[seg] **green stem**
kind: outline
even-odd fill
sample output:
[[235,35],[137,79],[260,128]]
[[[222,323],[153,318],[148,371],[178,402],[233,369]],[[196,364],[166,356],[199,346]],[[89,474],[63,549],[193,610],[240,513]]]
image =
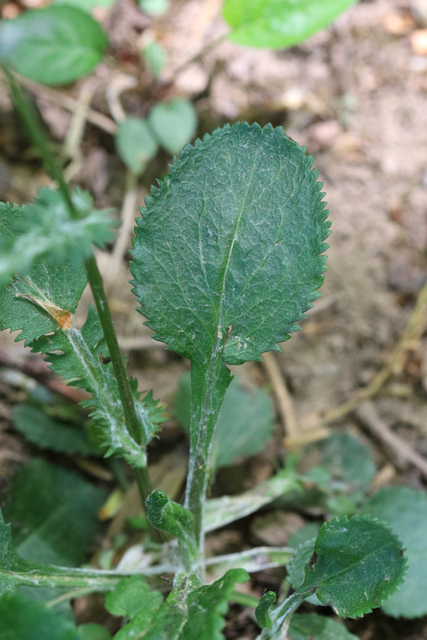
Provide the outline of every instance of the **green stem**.
[[[112,362],[123,406],[125,421],[130,433],[137,443],[142,444],[138,422],[131,390],[116,336],[110,311],[102,280],[94,255],[92,254],[85,263],[88,279],[95,301],[96,306]],[[10,84],[13,98],[16,108],[28,130],[31,141],[39,151],[47,171],[57,183],[66,203],[71,219],[80,219],[80,213],[73,203],[71,191],[63,176],[63,172],[49,146],[36,113],[24,96],[14,76],[9,69],[4,68],[7,77]],[[147,469],[134,469],[143,505],[151,490],[151,486]]]
[[302,592],[295,592],[280,605],[274,609],[270,616],[272,627],[271,629],[264,628],[261,634],[257,638],[257,640],[273,640],[286,639],[291,618],[294,612],[309,594],[310,590]]
[[204,507],[210,474],[209,461],[215,427],[224,396],[231,379],[230,373],[222,360],[221,351],[212,357],[210,363],[206,366],[200,365],[193,362],[191,372],[191,410],[190,433],[190,456],[185,499],[185,506],[192,512],[195,522],[195,534],[199,549],[200,558],[203,562],[204,554],[204,532],[203,523]]

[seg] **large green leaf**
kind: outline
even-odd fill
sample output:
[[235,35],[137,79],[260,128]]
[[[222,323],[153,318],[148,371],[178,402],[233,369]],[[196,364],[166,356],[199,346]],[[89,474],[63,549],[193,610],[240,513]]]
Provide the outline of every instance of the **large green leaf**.
[[[262,450],[267,440],[271,437],[274,423],[274,414],[272,402],[269,396],[259,388],[247,390],[236,375],[231,383],[224,398],[223,404],[219,413],[217,425],[212,446],[212,468],[217,469],[232,464],[238,457],[257,454]],[[178,390],[175,397],[176,416],[188,433],[190,428],[191,380],[190,374],[186,374],[180,381]]]
[[12,532],[17,552],[24,559],[35,562],[71,566],[78,566],[86,559],[88,547],[100,527],[95,514],[105,498],[105,491],[85,481],[80,475],[60,468],[41,460],[33,460],[19,469],[13,479],[4,511],[5,519],[12,523]]
[[295,323],[311,305],[323,280],[325,258],[319,255],[326,249],[325,239],[329,233],[317,171],[312,170],[312,161],[300,146],[285,135],[282,128],[237,123],[220,129],[184,149],[179,160],[175,159],[167,176],[153,190],[138,220],[132,269],[136,293],[142,303],[142,311],[155,331],[154,337],[201,366],[220,352],[225,363],[234,364],[260,359],[260,353],[277,348],[276,342],[287,340],[289,334],[297,329]]
[[53,611],[48,609],[42,604],[17,594],[4,594],[0,599],[0,636],[2,640],[80,640],[75,626],[67,620],[56,615]]
[[412,618],[427,615],[427,601],[426,597],[427,587],[427,497],[425,493],[408,487],[390,487],[380,490],[364,503],[360,510],[360,514],[368,514],[386,521],[403,543],[408,560],[409,567],[403,584],[398,591],[385,601],[381,606],[387,614],[396,617],[402,617]]
[[229,37],[233,41],[239,44],[254,47],[265,47],[279,49],[295,45],[307,38],[317,31],[327,26],[342,12],[352,5],[357,0],[250,0],[224,0],[223,15],[225,19],[233,29]]
[[62,5],[26,12],[12,20],[3,20],[0,24],[0,63],[7,63],[24,76],[33,80],[47,84],[62,84],[71,82],[88,73],[99,63],[108,44],[107,37],[99,24],[86,12],[71,6]]
[[356,636],[350,633],[343,624],[328,617],[315,614],[297,614],[292,617],[289,628],[288,635],[289,640],[321,640],[358,640]]

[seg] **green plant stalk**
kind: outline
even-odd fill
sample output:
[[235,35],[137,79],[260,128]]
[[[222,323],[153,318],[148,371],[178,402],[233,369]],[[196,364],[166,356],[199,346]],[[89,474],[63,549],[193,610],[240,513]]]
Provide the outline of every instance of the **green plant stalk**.
[[262,632],[257,638],[257,640],[276,640],[280,638],[286,639],[291,618],[294,612],[310,593],[310,590],[306,590],[302,592],[295,592],[289,597],[270,614],[272,625],[272,629],[264,628]]
[[[109,307],[102,280],[94,255],[93,254],[86,260],[85,265],[89,283],[91,288],[112,362],[123,406],[125,421],[130,433],[137,443],[141,445],[137,420],[132,394],[115,332]],[[57,183],[66,203],[71,219],[79,219],[81,215],[73,203],[70,189],[64,178],[62,171],[50,149],[36,114],[22,92],[14,76],[9,69],[3,67],[10,85],[14,103],[20,116],[27,128],[31,141],[38,150],[47,171]],[[134,470],[143,506],[151,490],[151,485],[146,467]]]
[[204,536],[203,519],[207,488],[211,472],[209,462],[215,428],[224,396],[231,379],[229,372],[222,359],[222,349],[216,349],[208,366],[192,362],[191,377],[191,389],[190,454],[189,466],[186,489],[185,506],[193,513],[196,540],[198,544],[200,559],[199,571],[203,573],[204,543]]

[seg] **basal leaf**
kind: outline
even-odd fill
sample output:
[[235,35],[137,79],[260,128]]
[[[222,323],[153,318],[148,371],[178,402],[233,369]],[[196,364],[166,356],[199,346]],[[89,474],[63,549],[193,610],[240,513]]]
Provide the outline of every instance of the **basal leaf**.
[[315,614],[295,614],[291,620],[288,633],[288,640],[319,640],[358,640],[357,637],[348,631],[343,624],[328,617]]
[[90,484],[77,474],[60,468],[41,460],[33,460],[19,469],[13,479],[4,511],[5,520],[12,523],[12,532],[17,553],[26,560],[34,562],[70,566],[78,566],[85,560],[88,547],[100,527],[95,514],[105,499],[105,491]]
[[[244,387],[239,379],[239,376],[235,376],[227,390],[219,415],[212,446],[212,468],[216,469],[230,465],[241,456],[253,455],[261,452],[267,440],[271,437],[274,423],[274,414],[272,402],[269,396],[259,388],[249,390]],[[190,375],[186,374],[180,381],[178,390],[175,397],[176,416],[188,432],[190,428],[191,380]]]
[[362,616],[378,606],[396,590],[403,580],[407,560],[403,556],[402,545],[385,524],[363,517],[354,516],[350,518],[335,519],[323,524],[317,537],[312,557],[305,569],[305,580],[297,592],[309,594],[314,592],[321,602],[331,606],[336,613],[343,617],[351,617]]
[[158,150],[158,145],[149,128],[146,121],[142,118],[128,117],[123,121],[119,125],[116,137],[116,145],[120,156],[129,169],[136,174],[141,174],[145,169],[149,160],[155,156]]
[[80,640],[75,626],[67,620],[57,615],[51,610],[47,609],[43,604],[17,594],[4,594],[0,599],[0,637],[4,640]]
[[412,618],[427,615],[427,601],[426,597],[427,587],[427,540],[426,536],[427,524],[427,497],[424,492],[407,487],[388,487],[380,490],[364,503],[360,510],[360,514],[369,514],[387,522],[392,529],[403,543],[408,561],[408,570],[405,576],[405,581],[400,587],[399,591],[382,603],[381,608],[390,616]]
[[37,445],[40,449],[46,449],[69,454],[94,455],[99,455],[98,450],[90,443],[86,434],[83,430],[75,425],[69,426],[57,420],[53,420],[42,411],[30,405],[20,404],[13,409],[12,417],[15,428],[30,442]]
[[132,270],[136,293],[142,303],[142,311],[155,331],[154,337],[200,366],[221,354],[224,362],[234,364],[260,359],[260,353],[278,348],[276,343],[288,339],[288,334],[298,329],[295,323],[311,305],[323,280],[325,258],[319,255],[328,247],[324,242],[329,233],[318,175],[302,148],[284,134],[283,129],[238,123],[220,129],[184,149],[180,157],[171,164],[171,175],[165,177],[147,200],[137,226]]
[[71,6],[61,5],[26,12],[11,20],[3,20],[0,25],[0,63],[7,63],[24,76],[33,80],[47,84],[63,84],[71,82],[88,73],[99,63],[108,44],[107,37],[99,24],[86,12]]
[[233,41],[239,44],[254,47],[264,47],[279,49],[295,45],[306,39],[314,33],[330,24],[338,15],[352,5],[356,0],[290,0],[252,0],[248,2],[244,0],[224,0],[223,15],[225,19],[233,29],[229,37]]
[[194,136],[196,131],[198,117],[195,108],[189,101],[178,99],[174,99],[169,102],[159,102],[150,111],[148,117],[148,123],[160,145],[167,151],[172,154],[178,153]]

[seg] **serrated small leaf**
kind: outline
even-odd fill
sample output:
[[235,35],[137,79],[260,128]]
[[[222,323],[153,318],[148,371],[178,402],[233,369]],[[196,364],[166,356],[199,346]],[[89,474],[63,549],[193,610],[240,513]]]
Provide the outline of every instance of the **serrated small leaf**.
[[311,305],[323,280],[325,258],[319,255],[327,248],[324,241],[329,233],[317,172],[312,170],[312,161],[299,145],[286,136],[283,129],[238,123],[231,127],[227,126],[196,142],[194,147],[187,146],[171,166],[171,175],[165,177],[147,200],[137,227],[132,270],[136,292],[149,325],[156,331],[154,337],[195,363],[207,362],[220,353],[224,362],[234,364],[260,359],[260,353],[277,348],[276,342],[288,339],[288,334],[297,329],[295,323]]
[[158,490],[151,493],[146,500],[145,505],[148,519],[152,526],[160,530],[177,537],[179,545],[184,556],[188,569],[192,562],[196,562],[199,558],[197,543],[194,534],[194,517],[192,513],[177,503],[169,499],[165,492]]
[[359,640],[356,636],[349,632],[343,624],[328,617],[315,614],[295,614],[291,620],[288,632],[288,640]]
[[387,599],[381,606],[384,612],[391,616],[411,618],[427,615],[427,601],[426,597],[427,587],[427,541],[426,537],[427,523],[427,497],[424,492],[407,487],[388,487],[380,490],[362,505],[360,513],[364,515],[369,514],[373,517],[378,517],[389,525],[403,543],[408,561],[408,570],[405,576],[405,581],[400,587],[399,591]]
[[0,26],[0,63],[9,64],[22,75],[35,81],[47,84],[63,84],[71,82],[88,73],[99,63],[108,44],[107,37],[99,24],[87,13],[75,7],[63,5],[28,11],[11,20],[2,20]]
[[24,404],[20,404],[13,409],[12,417],[15,428],[30,442],[37,445],[40,449],[46,449],[69,454],[94,455],[99,455],[99,451],[90,443],[86,434],[83,430],[75,425],[69,426],[57,420],[53,420],[42,411],[34,407]]
[[158,145],[150,130],[146,120],[141,118],[127,117],[124,121],[119,124],[116,136],[116,144],[118,152],[123,161],[132,172],[136,174],[141,174],[145,169],[149,160],[155,156],[158,150]]
[[[235,375],[226,393],[219,415],[212,446],[211,463],[214,470],[230,465],[237,459],[242,456],[254,455],[261,452],[267,440],[271,437],[274,423],[274,413],[272,401],[268,395],[259,388],[249,390],[244,387],[239,377]],[[188,433],[190,426],[191,382],[190,374],[186,374],[180,381],[178,390],[175,397],[176,416]]]
[[401,544],[385,524],[363,517],[354,516],[350,518],[335,519],[323,524],[317,537],[312,558],[305,568],[306,577],[298,592],[303,593],[315,593],[323,604],[330,605],[337,614],[343,617],[351,617],[362,616],[378,606],[397,589],[403,580],[406,564]]
[[257,608],[256,606],[255,614],[258,624],[262,628],[271,628],[272,624],[270,619],[269,612],[271,608],[274,604],[277,598],[277,594],[272,591],[267,591],[262,597],[259,602]]
[[0,599],[0,637],[5,640],[80,640],[75,626],[65,619],[57,615],[53,611],[48,609],[41,603],[18,594],[4,594]]
[[266,47],[276,49],[280,49],[298,44],[319,30],[327,26],[342,12],[352,5],[356,0],[290,0],[253,0],[249,3],[245,0],[226,0],[223,9],[223,15],[225,19],[233,29],[229,37],[233,41],[239,44],[254,47]]
[[160,145],[167,151],[172,154],[176,154],[194,137],[196,130],[198,117],[194,106],[188,101],[180,99],[174,99],[169,102],[161,102],[155,105],[148,114],[148,121],[149,125]]

